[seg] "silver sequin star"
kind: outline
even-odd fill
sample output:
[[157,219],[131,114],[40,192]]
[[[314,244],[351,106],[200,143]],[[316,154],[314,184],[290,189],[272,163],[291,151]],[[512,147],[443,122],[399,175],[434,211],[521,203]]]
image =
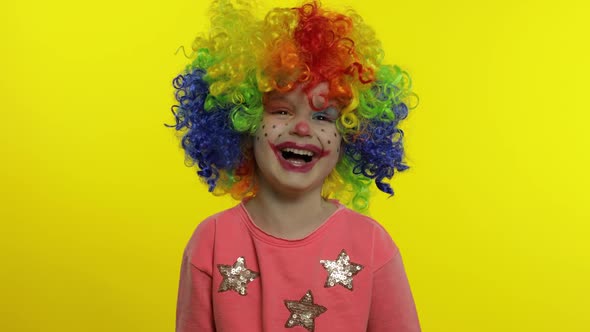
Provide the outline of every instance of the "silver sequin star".
[[364,268],[362,265],[351,262],[349,257],[344,249],[343,249],[336,260],[320,260],[320,262],[329,274],[325,284],[326,289],[339,284],[349,290],[353,291],[353,277]]
[[218,264],[217,266],[223,278],[223,280],[220,285],[218,292],[224,292],[229,290],[233,290],[244,297],[247,293],[247,284],[249,283],[259,276],[259,273],[253,271],[246,268],[245,264],[246,264],[244,257],[238,257],[233,266]]
[[291,314],[284,327],[290,328],[297,326],[301,326],[307,329],[308,331],[313,332],[315,327],[315,318],[316,318],[327,310],[325,307],[313,303],[313,296],[310,289],[299,301],[287,300],[283,301]]

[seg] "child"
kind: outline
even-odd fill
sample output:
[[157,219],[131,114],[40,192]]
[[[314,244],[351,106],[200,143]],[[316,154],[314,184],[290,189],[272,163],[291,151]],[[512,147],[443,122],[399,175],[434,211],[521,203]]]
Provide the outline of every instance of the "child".
[[213,3],[210,35],[196,39],[193,45],[192,62],[174,81],[178,104],[173,107],[177,129],[183,132],[182,143],[188,161],[198,166],[198,175],[205,180],[213,194],[230,194],[241,202],[235,207],[212,216],[201,222],[186,246],[182,262],[176,318],[176,331],[278,332],[287,330],[328,332],[385,331],[420,331],[416,310],[399,251],[389,235],[377,222],[344,206],[363,212],[368,210],[370,185],[374,181],[378,189],[393,196],[393,191],[386,180],[408,167],[403,164],[402,132],[396,125],[407,116],[409,98],[413,97],[408,75],[397,67],[382,64],[382,51],[373,31],[354,13],[341,14],[321,8],[317,1],[295,8],[275,8],[261,21],[255,21],[246,4],[218,0]]

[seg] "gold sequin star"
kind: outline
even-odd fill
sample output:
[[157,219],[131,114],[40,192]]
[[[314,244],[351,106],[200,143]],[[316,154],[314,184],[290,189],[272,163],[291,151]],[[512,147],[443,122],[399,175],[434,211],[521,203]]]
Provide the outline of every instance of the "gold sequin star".
[[313,296],[310,289],[299,301],[285,300],[284,303],[291,313],[291,314],[284,327],[290,328],[297,326],[301,326],[307,329],[308,331],[313,332],[315,327],[315,318],[323,313],[327,310],[325,307],[313,303]]
[[349,290],[353,291],[353,277],[363,269],[362,265],[351,262],[349,257],[344,249],[343,249],[336,260],[320,260],[320,262],[329,274],[325,284],[326,289],[339,284]]
[[247,284],[249,283],[259,276],[257,272],[247,269],[245,265],[246,263],[244,257],[238,257],[233,266],[218,264],[217,266],[223,278],[223,280],[220,285],[218,292],[224,292],[229,290],[233,290],[244,297],[247,293]]

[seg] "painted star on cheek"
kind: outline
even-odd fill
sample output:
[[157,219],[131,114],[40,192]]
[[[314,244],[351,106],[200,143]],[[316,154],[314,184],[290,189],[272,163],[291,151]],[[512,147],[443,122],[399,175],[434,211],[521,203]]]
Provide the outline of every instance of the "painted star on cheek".
[[310,289],[299,301],[285,300],[284,303],[291,313],[291,314],[284,327],[290,328],[297,326],[301,326],[307,329],[308,331],[313,332],[315,327],[315,319],[327,310],[324,306],[318,305],[313,303],[313,296]]
[[229,290],[233,290],[244,297],[247,293],[247,284],[251,282],[260,275],[258,273],[246,268],[245,257],[238,257],[236,261],[233,265],[228,265],[218,264],[217,266],[223,278],[223,279],[217,292],[224,292]]
[[325,284],[325,288],[329,288],[339,284],[349,290],[353,291],[353,277],[363,269],[362,265],[351,262],[349,257],[344,249],[343,249],[336,260],[319,260],[328,273],[328,277]]

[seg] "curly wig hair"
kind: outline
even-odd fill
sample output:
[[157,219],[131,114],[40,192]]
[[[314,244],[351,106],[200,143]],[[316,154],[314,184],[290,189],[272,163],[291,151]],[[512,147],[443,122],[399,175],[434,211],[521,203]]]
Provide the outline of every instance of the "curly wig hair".
[[343,138],[343,156],[325,181],[322,190],[323,198],[337,199],[354,210],[364,212],[368,209],[371,183],[374,182],[379,190],[390,195],[394,193],[388,182],[396,171],[404,171],[409,167],[404,163],[403,132],[398,126],[399,121],[407,117],[410,103],[418,101],[411,89],[410,75],[396,66],[382,64],[383,50],[372,29],[354,12],[339,13],[324,9],[316,0],[294,8],[273,8],[263,19],[257,20],[248,4],[229,0],[215,0],[211,8],[211,26],[208,34],[195,38],[189,58],[192,62],[173,81],[177,104],[171,107],[177,124],[171,126],[182,134],[181,144],[185,152],[187,165],[199,167],[197,173],[208,185],[209,191],[217,195],[229,194],[237,200],[256,195],[257,187],[254,180],[255,162],[250,141],[262,120],[264,95],[270,91],[289,92],[301,83],[306,93],[322,82],[329,82],[328,99],[337,101],[342,107],[336,125]]

